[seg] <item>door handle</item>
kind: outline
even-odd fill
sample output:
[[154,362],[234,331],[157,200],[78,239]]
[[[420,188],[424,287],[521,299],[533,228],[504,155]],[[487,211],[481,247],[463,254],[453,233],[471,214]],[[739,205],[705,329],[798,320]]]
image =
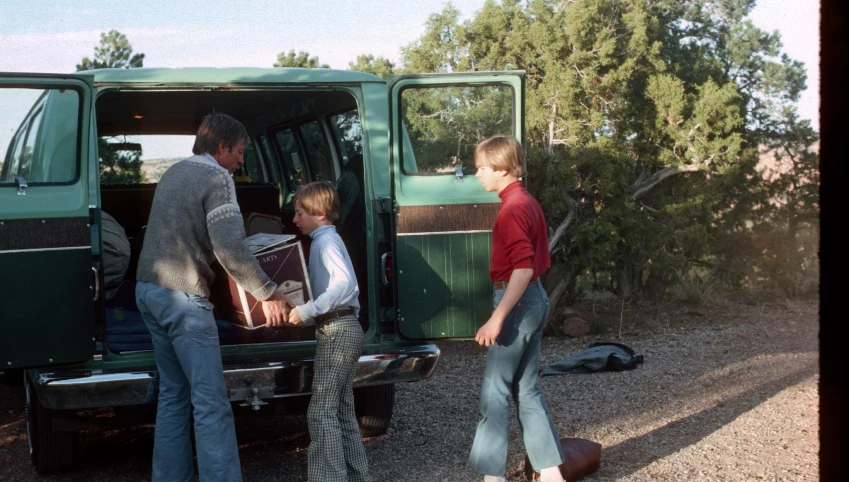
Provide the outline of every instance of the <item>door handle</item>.
[[15,182],[18,186],[17,195],[26,195],[26,192],[28,185],[26,178],[22,176],[18,175],[19,176],[15,176]]
[[93,301],[97,301],[99,297],[99,293],[100,289],[99,284],[99,277],[97,268],[94,267],[90,268],[92,269],[94,276],[94,285],[93,289],[94,289]]
[[381,256],[381,260],[380,262],[382,281],[384,285],[390,285],[391,271],[393,269],[392,262],[392,256],[391,252],[386,252]]

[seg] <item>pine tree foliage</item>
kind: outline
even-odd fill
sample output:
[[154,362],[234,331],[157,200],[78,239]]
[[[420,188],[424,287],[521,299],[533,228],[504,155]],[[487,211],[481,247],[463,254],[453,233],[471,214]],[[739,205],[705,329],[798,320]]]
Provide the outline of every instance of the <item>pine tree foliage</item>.
[[375,57],[371,54],[361,54],[363,55],[358,55],[355,62],[349,62],[349,70],[363,72],[373,74],[385,79],[390,75],[395,74],[395,65],[390,61],[383,57]]
[[[98,138],[100,178],[102,184],[139,184],[145,182],[145,176],[142,169],[141,152],[137,150],[121,150],[113,148],[121,140],[114,139]],[[94,55],[93,60],[85,56],[76,67],[78,71],[106,68],[121,68],[126,69],[143,67],[145,54],[141,53],[133,54],[133,49],[127,37],[115,29],[101,33],[99,45],[94,48]]]
[[309,53],[304,51],[300,51],[296,53],[294,48],[287,52],[283,52],[279,53],[273,67],[284,67],[307,68],[330,68],[329,64],[322,64],[317,56],[311,57]]
[[133,50],[126,36],[115,29],[101,33],[99,46],[95,46],[93,59],[84,56],[80,64],[76,65],[76,71],[82,71],[105,68],[142,68],[145,54],[141,53],[133,54]]
[[[808,124],[788,115],[805,86],[804,65],[782,53],[779,33],[761,31],[747,17],[755,3],[751,0],[585,0],[579,1],[505,0],[500,3],[489,1],[470,19],[462,22],[460,12],[450,5],[428,19],[423,36],[403,49],[403,72],[455,72],[517,69],[527,72],[526,140],[530,189],[541,202],[551,225],[550,247],[559,268],[552,271],[558,279],[548,280],[553,302],[572,288],[580,275],[597,289],[607,289],[621,296],[662,295],[678,274],[694,270],[709,271],[731,284],[758,277],[759,273],[741,273],[741,256],[763,259],[764,252],[752,244],[752,226],[779,218],[803,220],[806,227],[815,225],[818,212],[815,189],[818,182],[809,167],[816,165],[816,154],[808,150],[815,135]],[[765,148],[781,151],[796,167],[781,174],[782,180],[766,180],[756,166]],[[774,202],[786,183],[793,185],[792,194]]]

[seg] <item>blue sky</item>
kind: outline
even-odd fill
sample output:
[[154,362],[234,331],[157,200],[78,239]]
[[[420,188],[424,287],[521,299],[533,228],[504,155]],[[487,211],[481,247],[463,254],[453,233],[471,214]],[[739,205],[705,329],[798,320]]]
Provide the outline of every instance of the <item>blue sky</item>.
[[[135,51],[145,53],[145,67],[218,66],[248,66],[271,67],[278,53],[292,49],[307,51],[332,67],[343,69],[360,54],[368,53],[398,62],[400,49],[419,37],[430,14],[440,11],[447,2],[440,0],[349,1],[329,0],[281,0],[223,1],[147,0],[130,3],[124,0],[4,0],[0,4],[0,71],[72,72],[83,56],[92,56],[101,32],[116,29],[127,35]],[[768,31],[776,29],[782,34],[785,52],[793,58],[804,62],[808,70],[808,87],[800,102],[800,113],[817,127],[818,97],[819,2],[808,0],[760,0],[751,17],[755,24]],[[453,0],[453,4],[468,18],[481,8],[485,0]]]

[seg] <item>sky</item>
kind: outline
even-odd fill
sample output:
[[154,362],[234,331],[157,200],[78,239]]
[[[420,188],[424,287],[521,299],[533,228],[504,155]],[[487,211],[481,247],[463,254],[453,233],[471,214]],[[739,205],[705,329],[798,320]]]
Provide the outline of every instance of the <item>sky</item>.
[[[144,0],[131,3],[121,0],[0,0],[0,72],[72,72],[84,56],[93,57],[93,49],[99,43],[100,33],[115,28],[127,36],[134,50],[145,54],[144,67],[237,66],[272,67],[279,52],[306,51],[334,68],[344,69],[361,54],[368,53],[399,62],[402,48],[414,41],[423,33],[428,16],[441,10],[447,2],[443,0],[310,0],[254,0],[246,1]],[[814,127],[818,128],[819,94],[819,2],[815,0],[759,0],[750,17],[757,26],[768,31],[778,30],[781,34],[785,52],[792,58],[804,62],[808,70],[807,89],[802,95],[799,105],[800,117],[811,120]],[[452,0],[453,4],[467,19],[480,9],[486,0]]]

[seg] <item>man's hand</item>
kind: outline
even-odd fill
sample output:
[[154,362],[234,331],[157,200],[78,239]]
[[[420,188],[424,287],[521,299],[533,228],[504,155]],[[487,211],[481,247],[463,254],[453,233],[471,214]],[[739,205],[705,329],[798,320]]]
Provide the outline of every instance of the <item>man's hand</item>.
[[272,327],[279,326],[288,321],[288,315],[286,311],[286,306],[293,306],[291,302],[286,296],[276,291],[271,297],[266,300],[262,301],[262,309],[267,321],[267,325]]
[[296,308],[292,308],[290,312],[289,313],[288,323],[295,325],[300,325],[303,321],[300,316],[298,311]]
[[503,321],[492,316],[477,332],[475,340],[479,345],[488,347],[496,343],[496,339],[500,333],[502,327]]

